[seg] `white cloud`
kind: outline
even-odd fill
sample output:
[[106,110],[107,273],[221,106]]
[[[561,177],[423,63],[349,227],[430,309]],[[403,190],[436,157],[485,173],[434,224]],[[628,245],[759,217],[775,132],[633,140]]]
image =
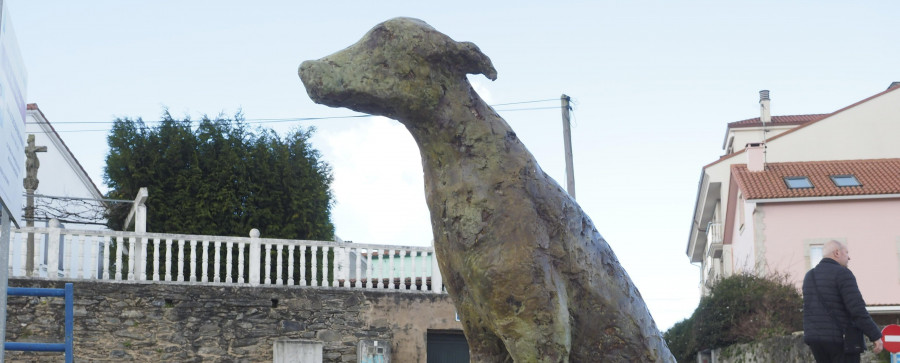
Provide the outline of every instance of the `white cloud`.
[[[333,191],[337,202],[331,213],[338,237],[358,243],[364,243],[425,246],[430,244],[433,238],[429,215],[424,195],[424,184],[420,153],[412,137],[401,123],[383,117],[374,117],[355,121],[352,127],[339,128],[322,125],[314,135],[315,145],[322,153],[324,158],[332,167],[334,174]],[[470,79],[474,89],[489,104],[494,101],[486,81],[479,75]]]
[[336,228],[336,233],[341,239],[362,243],[409,245],[429,245],[432,239],[430,220],[424,196],[423,175],[419,151],[411,136],[400,123],[383,117],[373,117],[359,122],[354,127],[337,131],[319,131],[316,137],[324,140],[323,154],[333,168],[334,176],[333,189],[337,202],[333,210],[333,218]]
[[475,76],[470,75],[469,80],[473,88],[487,104],[493,104],[495,101],[491,92],[488,85],[486,78],[479,75]]

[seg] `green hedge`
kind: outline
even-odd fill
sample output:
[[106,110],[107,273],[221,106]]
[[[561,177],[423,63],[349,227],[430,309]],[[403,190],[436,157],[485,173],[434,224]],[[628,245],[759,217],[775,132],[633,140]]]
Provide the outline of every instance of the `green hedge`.
[[802,329],[802,297],[796,287],[788,281],[787,276],[779,275],[760,276],[743,272],[718,280],[710,286],[709,294],[701,298],[699,305],[690,318],[681,321],[664,333],[664,338],[677,361],[692,361],[699,351],[724,347],[739,343],[744,343],[776,336],[786,335]]

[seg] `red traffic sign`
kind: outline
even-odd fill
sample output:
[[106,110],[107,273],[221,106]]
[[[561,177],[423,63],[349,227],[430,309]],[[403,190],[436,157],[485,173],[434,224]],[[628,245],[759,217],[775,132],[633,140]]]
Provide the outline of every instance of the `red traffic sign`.
[[892,353],[896,353],[900,352],[900,325],[891,324],[886,326],[882,331],[882,337],[884,349]]

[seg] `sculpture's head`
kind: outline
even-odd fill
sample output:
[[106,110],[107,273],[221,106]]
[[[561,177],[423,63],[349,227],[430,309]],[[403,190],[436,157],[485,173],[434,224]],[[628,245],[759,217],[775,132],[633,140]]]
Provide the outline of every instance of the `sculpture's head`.
[[483,74],[492,80],[496,80],[496,71],[488,58],[471,42],[457,42],[420,20],[409,18],[395,18],[377,25],[358,42],[350,47],[319,60],[303,62],[298,71],[309,96],[314,102],[334,107],[344,107],[360,112],[386,116],[403,121],[431,115],[450,83],[467,82],[465,74]]

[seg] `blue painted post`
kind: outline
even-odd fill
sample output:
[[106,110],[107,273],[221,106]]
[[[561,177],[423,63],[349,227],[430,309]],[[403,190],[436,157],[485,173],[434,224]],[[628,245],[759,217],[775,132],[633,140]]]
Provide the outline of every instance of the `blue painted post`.
[[74,291],[72,283],[66,283],[65,286],[65,359],[66,363],[72,363],[74,359],[73,344],[74,346]]

